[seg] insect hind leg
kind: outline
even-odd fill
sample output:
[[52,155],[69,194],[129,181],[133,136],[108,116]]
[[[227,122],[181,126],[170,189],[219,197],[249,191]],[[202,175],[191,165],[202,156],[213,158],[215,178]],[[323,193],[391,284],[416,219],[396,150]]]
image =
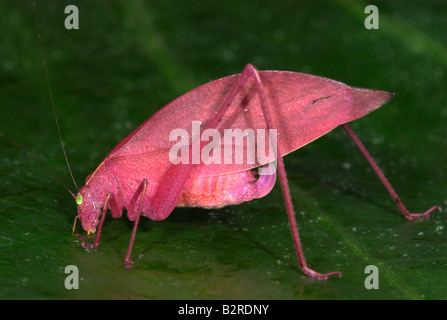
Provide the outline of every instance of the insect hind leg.
[[[300,267],[305,275],[321,280],[327,280],[329,277],[334,276],[342,277],[341,273],[337,271],[323,274],[310,269],[307,264],[301,243],[297,226],[289,187],[284,163],[279,151],[274,145],[275,156],[277,164],[278,175],[282,191],[293,240],[294,245]],[[268,106],[266,97],[261,77],[259,73],[255,67],[249,64],[245,68],[241,76],[239,82],[244,81],[252,74],[255,80],[258,94],[266,125],[268,130],[275,129],[272,120]],[[246,78],[244,80],[244,74]]]
[[341,125],[348,135],[354,142],[355,144],[366,159],[387,190],[392,198],[395,202],[406,219],[411,220],[416,220],[421,218],[425,218],[429,217],[431,212],[435,210],[440,208],[438,205],[434,206],[425,212],[423,213],[410,213],[406,208],[389,182],[375,161],[360,140],[355,134],[352,130],[347,124]]

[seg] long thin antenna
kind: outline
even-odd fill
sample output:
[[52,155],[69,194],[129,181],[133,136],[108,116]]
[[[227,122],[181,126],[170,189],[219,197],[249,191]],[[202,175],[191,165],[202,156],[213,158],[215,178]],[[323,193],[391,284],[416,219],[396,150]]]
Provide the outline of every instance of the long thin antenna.
[[78,191],[79,189],[73,175],[68,159],[63,141],[61,131],[59,124],[55,106],[51,87],[49,79],[46,61],[43,49],[40,31],[37,15],[36,4],[35,0],[33,2],[34,14],[36,25],[38,36],[39,45],[45,71],[46,81],[50,96],[51,102],[52,107],[55,119],[59,137],[61,145],[67,166],[72,179],[75,186]]
[[31,158],[35,161],[37,162],[54,177],[54,178],[58,180],[61,185],[65,187],[70,194],[76,199],[76,195],[60,180],[58,176],[51,171],[45,164],[34,155],[23,147],[18,143],[12,139],[1,132],[0,131],[0,136],[2,136],[7,140],[21,149]]

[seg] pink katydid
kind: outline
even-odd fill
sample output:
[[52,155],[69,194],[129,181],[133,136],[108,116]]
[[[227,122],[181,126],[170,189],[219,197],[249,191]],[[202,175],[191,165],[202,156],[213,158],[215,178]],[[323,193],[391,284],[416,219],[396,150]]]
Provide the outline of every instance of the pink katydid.
[[[301,269],[308,276],[324,280],[333,275],[341,276],[340,271],[321,274],[309,268],[306,262],[299,237],[284,165],[282,157],[320,137],[340,125],[352,139],[378,176],[405,217],[410,220],[429,216],[436,206],[421,214],[413,214],[406,209],[394,190],[373,159],[347,123],[364,116],[391,100],[395,94],[384,91],[354,88],[333,80],[307,74],[279,71],[258,71],[249,63],[241,74],[222,78],[199,87],[185,94],[162,108],[117,145],[105,158],[94,172],[86,178],[86,182],[76,196],[43,164],[28,152],[63,185],[74,197],[78,206],[78,213],[74,222],[79,218],[84,229],[89,233],[97,231],[94,245],[88,245],[82,240],[82,246],[89,249],[98,247],[104,221],[109,208],[114,218],[121,217],[124,208],[134,225],[124,265],[129,269],[133,263],[130,257],[140,216],[144,215],[153,220],[162,220],[167,218],[176,206],[191,206],[211,208],[240,203],[264,196],[270,192],[276,179],[276,174],[262,175],[256,180],[253,169],[267,165],[267,162],[232,164],[172,164],[169,160],[169,151],[173,144],[169,139],[169,133],[178,128],[185,128],[193,121],[200,121],[206,129],[216,128],[223,132],[225,128],[241,129],[278,129],[275,157],[279,177],[296,252]],[[63,145],[45,62],[44,65],[46,78],[61,144],[71,176],[76,186]],[[34,11],[41,55],[44,59],[35,2]],[[199,150],[203,149],[200,139],[196,139],[191,145],[191,149],[199,143]]]
[[117,145],[104,159],[95,171],[87,177],[86,182],[77,195],[78,215],[83,227],[89,233],[98,229],[94,245],[81,244],[87,248],[95,248],[99,245],[101,232],[106,214],[110,208],[113,218],[121,217],[123,209],[127,209],[128,218],[135,223],[125,260],[125,267],[130,268],[133,262],[130,257],[139,219],[142,215],[156,221],[166,219],[177,206],[189,206],[211,208],[240,203],[264,196],[272,189],[276,175],[261,176],[256,180],[252,170],[267,163],[247,164],[172,164],[169,160],[169,151],[175,142],[169,140],[169,133],[178,128],[187,128],[192,121],[200,121],[205,129],[233,129],[262,128],[278,130],[276,164],[296,252],[301,269],[308,276],[324,280],[333,275],[341,276],[341,272],[319,273],[309,268],[305,259],[298,232],[282,156],[287,154],[309,143],[340,125],[352,139],[370,164],[406,218],[412,220],[429,216],[436,206],[421,214],[409,213],[373,159],[347,123],[361,117],[385,104],[395,95],[391,92],[356,88],[329,79],[307,74],[279,71],[258,71],[249,63],[240,74],[226,77],[203,85],[183,95],[162,108]]

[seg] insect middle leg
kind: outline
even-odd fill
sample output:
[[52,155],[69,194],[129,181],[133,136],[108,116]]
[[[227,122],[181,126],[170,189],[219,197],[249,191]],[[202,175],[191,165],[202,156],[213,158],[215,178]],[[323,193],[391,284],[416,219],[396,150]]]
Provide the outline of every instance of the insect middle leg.
[[[130,258],[131,253],[139,221],[140,217],[143,212],[143,206],[146,194],[148,182],[145,178],[135,192],[131,200],[130,206],[128,210],[129,219],[134,220],[134,224],[132,233],[127,252],[125,259],[125,265],[126,269],[131,269],[133,262]],[[139,199],[138,206],[135,212],[135,206],[137,203],[138,197]]]
[[436,209],[439,209],[439,206],[434,206],[425,212],[423,213],[410,213],[406,208],[389,182],[375,161],[360,140],[355,134],[352,130],[347,124],[341,125],[348,135],[354,142],[375,172],[397,205],[404,216],[406,218],[409,220],[415,220],[421,218],[429,217],[431,212]]

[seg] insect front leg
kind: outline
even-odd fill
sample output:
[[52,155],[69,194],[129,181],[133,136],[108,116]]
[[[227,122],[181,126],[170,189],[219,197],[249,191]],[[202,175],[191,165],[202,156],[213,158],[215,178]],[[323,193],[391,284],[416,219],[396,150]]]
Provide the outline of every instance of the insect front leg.
[[[131,200],[130,206],[128,211],[130,220],[134,220],[134,224],[132,233],[129,245],[125,259],[125,265],[126,269],[131,269],[133,262],[130,258],[131,253],[139,221],[140,217],[143,212],[143,206],[146,194],[148,182],[145,178],[135,192]],[[135,206],[137,203],[139,197],[138,206],[135,212]]]
[[410,213],[406,208],[389,182],[375,161],[360,140],[355,134],[352,130],[347,124],[341,125],[348,135],[354,142],[363,155],[371,166],[376,174],[379,178],[395,202],[406,219],[411,220],[416,220],[420,218],[424,218],[429,217],[431,212],[436,209],[439,209],[439,206],[434,206],[425,212],[423,213]]
[[100,243],[100,238],[102,230],[106,215],[109,209],[110,209],[114,218],[118,218],[122,216],[122,211],[119,207],[117,203],[116,199],[113,193],[109,192],[107,195],[102,211],[101,218],[96,235],[94,244],[87,244],[79,233],[75,235],[80,238],[82,242],[82,247],[88,250],[96,249]]
[[110,209],[114,218],[118,218],[122,216],[122,211],[118,206],[116,199],[113,193],[109,192],[107,195],[106,201],[105,201],[102,214],[101,220],[98,227],[97,233],[93,247],[93,248],[97,248],[99,246],[101,233],[102,229],[108,209]]

